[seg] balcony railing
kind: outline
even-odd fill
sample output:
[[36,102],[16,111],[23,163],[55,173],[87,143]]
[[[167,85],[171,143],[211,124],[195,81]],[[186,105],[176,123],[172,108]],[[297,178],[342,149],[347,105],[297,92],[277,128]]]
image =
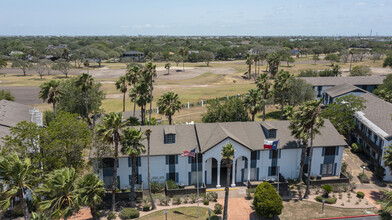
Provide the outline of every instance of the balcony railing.
[[376,153],[377,151],[377,154],[382,155],[382,151],[381,147],[372,141],[371,138],[370,138],[364,133],[360,130],[361,129],[356,128],[356,133],[360,136],[362,140],[366,142]]

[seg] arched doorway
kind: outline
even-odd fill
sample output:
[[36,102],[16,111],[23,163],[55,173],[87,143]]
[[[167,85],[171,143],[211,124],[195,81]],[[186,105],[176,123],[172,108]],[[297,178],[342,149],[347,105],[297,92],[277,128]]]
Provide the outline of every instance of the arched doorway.
[[226,186],[227,176],[227,175],[231,176],[229,178],[229,183],[227,184],[231,185],[232,181],[232,175],[233,163],[231,166],[231,170],[229,173],[228,170],[227,165],[225,160],[221,160],[220,169],[220,184],[222,187]]
[[205,167],[205,173],[203,174],[205,179],[205,183],[211,187],[216,187],[214,186],[218,185],[218,178],[217,180],[218,172],[218,161],[214,158],[210,158],[206,160],[204,165]]

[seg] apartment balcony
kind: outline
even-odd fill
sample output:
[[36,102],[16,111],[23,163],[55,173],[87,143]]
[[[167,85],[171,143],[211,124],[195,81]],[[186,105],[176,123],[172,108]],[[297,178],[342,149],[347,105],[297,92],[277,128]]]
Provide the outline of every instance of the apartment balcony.
[[378,155],[382,155],[382,150],[381,146],[378,145],[371,140],[371,138],[370,138],[364,133],[360,130],[361,129],[356,128],[355,131],[367,145],[369,145]]

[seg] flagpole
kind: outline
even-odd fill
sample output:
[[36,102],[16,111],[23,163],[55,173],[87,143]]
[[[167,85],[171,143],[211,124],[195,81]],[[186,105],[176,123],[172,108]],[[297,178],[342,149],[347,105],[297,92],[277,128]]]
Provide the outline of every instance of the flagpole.
[[[196,167],[197,173],[197,187],[196,185],[197,191],[197,198],[198,214],[198,219],[199,217],[199,177],[198,162],[198,153],[196,153],[196,163],[197,169]],[[197,149],[197,146],[196,147]]]
[[278,152],[277,159],[277,163],[278,177],[278,188],[277,186],[278,190],[278,195],[279,193],[279,189],[280,191],[279,187],[280,183],[280,177],[279,179],[280,175],[279,177],[280,170],[280,167],[278,166],[279,162],[278,164],[279,160],[279,156],[280,152],[279,153],[280,149],[279,151],[280,139],[280,137],[278,140],[277,154]]

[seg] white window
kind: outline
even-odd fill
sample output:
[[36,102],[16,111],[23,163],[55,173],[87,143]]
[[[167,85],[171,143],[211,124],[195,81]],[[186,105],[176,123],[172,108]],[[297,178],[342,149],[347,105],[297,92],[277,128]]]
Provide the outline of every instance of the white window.
[[325,175],[332,175],[333,173],[333,166],[334,164],[332,163],[330,164],[322,164],[322,173],[320,174]]

